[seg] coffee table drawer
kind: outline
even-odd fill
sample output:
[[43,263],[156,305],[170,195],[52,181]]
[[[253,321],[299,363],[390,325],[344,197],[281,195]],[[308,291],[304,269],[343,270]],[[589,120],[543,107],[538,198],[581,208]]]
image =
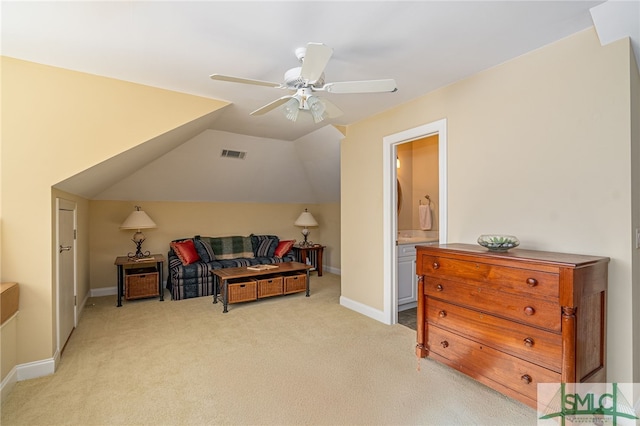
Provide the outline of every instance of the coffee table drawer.
[[270,297],[283,294],[283,277],[281,276],[258,280],[257,285],[257,294],[258,298]]
[[306,290],[306,274],[297,274],[284,277],[284,293],[287,294],[292,293],[301,292]]
[[235,303],[249,301],[253,301],[257,299],[257,280],[253,279],[248,279],[244,278],[246,279],[230,280],[228,284],[228,303]]

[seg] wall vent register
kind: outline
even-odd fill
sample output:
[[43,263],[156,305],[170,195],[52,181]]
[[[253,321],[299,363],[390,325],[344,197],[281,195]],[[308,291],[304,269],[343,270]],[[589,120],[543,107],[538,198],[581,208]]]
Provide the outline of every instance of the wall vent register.
[[231,158],[240,159],[244,159],[247,153],[248,152],[241,151],[237,151],[233,150],[223,149],[221,155],[221,157]]

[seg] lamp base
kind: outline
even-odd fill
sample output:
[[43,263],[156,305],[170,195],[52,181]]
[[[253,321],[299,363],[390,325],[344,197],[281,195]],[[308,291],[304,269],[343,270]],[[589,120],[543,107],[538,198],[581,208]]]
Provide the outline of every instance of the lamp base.
[[303,242],[299,243],[299,246],[302,247],[310,247],[314,244],[312,243],[314,242],[308,241],[308,236],[310,232],[309,233],[308,229],[306,229],[302,231],[304,238]]
[[141,248],[142,244],[143,243],[145,239],[144,238],[140,240],[131,239],[136,245],[136,252],[134,253],[129,252],[127,256],[131,259],[138,259],[143,258],[150,257],[151,253],[148,251],[143,252]]

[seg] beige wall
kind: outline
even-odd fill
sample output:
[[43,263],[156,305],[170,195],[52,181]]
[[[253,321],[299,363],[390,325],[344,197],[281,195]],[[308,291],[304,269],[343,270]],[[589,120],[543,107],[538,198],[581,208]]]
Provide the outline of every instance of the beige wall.
[[17,363],[25,363],[51,359],[55,354],[54,253],[52,206],[52,185],[115,155],[222,107],[227,103],[17,60],[2,56],[2,156],[1,160],[2,234],[1,281],[18,281],[21,289]]
[[116,256],[122,256],[136,250],[131,238],[135,231],[118,229],[120,225],[133,210],[135,205],[140,205],[156,224],[157,228],[143,231],[146,238],[142,250],[166,255],[171,240],[197,235],[208,236],[248,235],[252,233],[277,235],[282,239],[291,239],[302,240],[301,229],[292,225],[304,208],[308,208],[320,226],[311,229],[310,239],[327,246],[323,263],[329,267],[339,269],[339,211],[336,204],[303,205],[295,204],[210,203],[206,202],[153,202],[107,201],[91,200],[90,205],[90,219],[91,289],[117,286],[117,277],[114,262]]
[[[377,310],[383,310],[383,214],[382,209],[383,137],[446,118],[448,139],[448,241],[475,244],[478,235],[488,232],[508,233],[519,236],[523,248],[611,256],[608,307],[608,380],[632,382],[634,356],[632,339],[640,339],[639,330],[628,332],[632,319],[632,260],[631,236],[632,228],[630,137],[630,72],[637,73],[629,64],[630,48],[628,38],[602,47],[592,28],[427,95],[391,111],[349,126],[341,151],[342,265],[342,296]],[[370,214],[364,217],[358,213],[363,205],[368,205]],[[632,215],[640,215],[636,205]]]

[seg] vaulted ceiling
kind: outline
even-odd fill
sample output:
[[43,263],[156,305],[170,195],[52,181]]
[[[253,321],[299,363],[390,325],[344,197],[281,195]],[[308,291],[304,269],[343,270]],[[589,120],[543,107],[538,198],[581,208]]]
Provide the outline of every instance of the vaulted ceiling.
[[[631,21],[632,43],[637,50],[637,19],[632,18],[639,2],[565,1],[454,1],[381,2],[355,1],[264,1],[48,2],[2,1],[2,54],[16,58],[216,99],[226,100],[233,103],[199,126],[213,131],[208,137],[224,134],[247,135],[247,138],[226,138],[241,144],[260,144],[259,140],[295,142],[309,137],[328,124],[346,125],[381,112],[589,27],[598,19],[611,23],[609,11],[624,3],[632,4],[630,11],[614,12],[614,26],[606,30],[610,34]],[[399,90],[394,93],[344,94],[320,93],[343,111],[342,116],[316,124],[305,113],[292,123],[277,109],[262,116],[250,116],[250,112],[288,93],[280,89],[212,80],[208,75],[218,73],[279,83],[285,71],[299,65],[294,51],[310,42],[321,42],[333,48],[333,55],[325,68],[326,82],[394,78]],[[92,197],[107,196],[133,173],[153,172],[152,161],[159,161],[185,142],[198,143],[188,131],[176,131],[164,145],[167,149],[147,154],[147,164],[134,161],[127,167],[127,154],[104,165],[65,187],[77,191],[81,183],[96,180],[95,184],[81,190]],[[297,177],[307,180],[307,193],[323,194],[336,188],[335,182],[320,183],[336,170],[307,170],[313,162],[307,162]],[[324,159],[334,159],[335,152],[324,151]],[[318,187],[311,191],[310,180],[315,180]],[[329,143],[330,149],[339,149],[338,145]],[[306,155],[298,149],[301,160]]]

